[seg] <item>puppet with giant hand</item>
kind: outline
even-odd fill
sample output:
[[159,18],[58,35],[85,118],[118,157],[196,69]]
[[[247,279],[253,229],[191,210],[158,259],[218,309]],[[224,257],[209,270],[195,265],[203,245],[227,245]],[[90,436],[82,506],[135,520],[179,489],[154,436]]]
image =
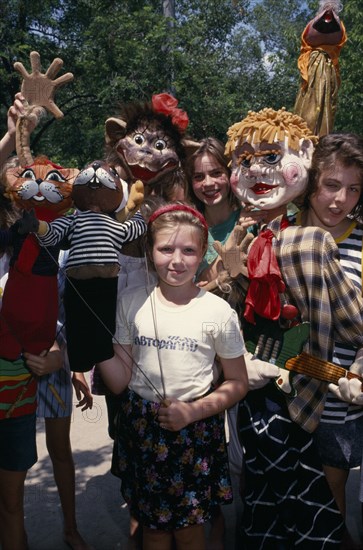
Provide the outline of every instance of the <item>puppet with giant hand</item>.
[[[0,238],[3,244],[12,244],[14,252],[10,261],[10,270],[4,293],[0,318],[0,357],[12,361],[18,359],[22,352],[26,351],[37,354],[51,347],[55,339],[58,310],[57,287],[58,256],[59,246],[47,250],[41,247],[34,235],[19,235],[17,222],[11,229],[0,234]],[[54,102],[54,94],[58,87],[72,80],[73,75],[67,73],[55,79],[56,75],[62,66],[62,60],[55,58],[45,74],[41,73],[39,53],[33,51],[30,56],[32,71],[30,75],[21,63],[16,63],[15,67],[23,76],[22,94],[25,99],[24,104],[25,113],[17,120],[16,141],[17,159],[11,159],[4,168],[4,172],[6,195],[22,210],[28,211],[34,209],[39,219],[50,222],[68,211],[72,204],[71,192],[74,179],[78,173],[77,169],[59,166],[44,156],[33,159],[29,144],[30,131],[39,121],[40,116],[45,112],[43,106],[58,117],[64,116]]]

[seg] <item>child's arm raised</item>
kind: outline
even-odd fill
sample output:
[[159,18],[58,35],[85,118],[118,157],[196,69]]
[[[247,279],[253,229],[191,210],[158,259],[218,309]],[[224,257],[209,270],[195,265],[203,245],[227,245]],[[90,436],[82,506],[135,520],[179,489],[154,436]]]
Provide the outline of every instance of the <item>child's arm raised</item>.
[[184,402],[172,399],[168,400],[168,406],[159,408],[159,421],[163,428],[173,431],[177,431],[191,423],[214,415],[229,408],[244,397],[248,390],[248,380],[244,357],[242,355],[236,358],[230,359],[220,358],[224,376],[224,382],[214,391],[208,395],[202,398],[192,402]]
[[13,105],[9,108],[7,116],[7,132],[0,141],[0,168],[3,165],[15,149],[15,141],[16,125],[17,119],[25,113],[24,105],[23,104],[24,98],[21,93],[17,93],[15,96]]
[[114,344],[114,356],[107,360],[98,363],[102,378],[107,387],[115,394],[120,394],[128,385],[131,378],[133,362],[131,352],[131,345],[125,344],[122,345],[118,344]]

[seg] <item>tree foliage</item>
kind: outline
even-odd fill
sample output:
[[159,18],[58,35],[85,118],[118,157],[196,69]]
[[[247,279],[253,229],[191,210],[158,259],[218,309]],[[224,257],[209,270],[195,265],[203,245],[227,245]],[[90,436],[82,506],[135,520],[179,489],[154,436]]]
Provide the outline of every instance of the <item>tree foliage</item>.
[[335,130],[340,131],[350,131],[362,135],[363,107],[363,67],[362,63],[363,39],[363,13],[361,3],[357,0],[345,0],[344,4],[343,19],[347,30],[348,40],[341,53],[340,60],[340,67],[342,83],[340,90],[336,121],[335,124]]
[[[64,70],[74,72],[74,82],[58,91],[57,101],[66,116],[60,122],[48,117],[33,134],[32,143],[34,153],[46,153],[56,162],[81,166],[93,158],[103,157],[104,119],[116,114],[120,103],[138,100],[149,100],[152,94],[168,91],[179,99],[179,106],[187,111],[190,119],[189,133],[197,139],[211,134],[225,141],[225,132],[231,124],[241,119],[250,109],[257,110],[266,106],[293,108],[299,84],[299,74],[297,68],[301,32],[317,9],[318,1],[305,3],[292,0],[175,0],[175,18],[164,17],[162,0],[47,0],[0,0],[0,131],[4,134],[6,127],[6,112],[20,86],[20,78],[13,68],[14,61],[19,60],[29,69],[29,53],[34,49],[41,54],[42,66],[46,69],[55,56],[64,59]],[[342,18],[346,24],[349,40],[341,55],[342,88],[336,127],[359,131],[362,96],[362,68],[359,57],[362,45],[363,17],[355,0],[346,0]]]

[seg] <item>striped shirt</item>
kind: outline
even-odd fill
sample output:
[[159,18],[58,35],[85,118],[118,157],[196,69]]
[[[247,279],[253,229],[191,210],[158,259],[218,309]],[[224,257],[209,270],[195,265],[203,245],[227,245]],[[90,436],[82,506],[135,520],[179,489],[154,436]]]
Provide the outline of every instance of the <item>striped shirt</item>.
[[44,246],[53,246],[67,238],[71,244],[66,269],[88,265],[97,265],[118,264],[118,254],[121,250],[124,243],[129,242],[141,236],[146,230],[146,224],[139,212],[131,219],[121,223],[106,214],[89,211],[81,211],[72,215],[59,218],[50,223],[47,232],[39,238]]
[[[348,230],[339,238],[336,241],[340,254],[340,261],[344,271],[362,295],[362,253],[363,227],[352,222]],[[329,391],[326,401],[324,410],[321,418],[321,422],[328,423],[343,423],[357,418],[363,416],[363,406],[349,404],[340,400]],[[336,341],[333,358],[333,362],[343,367],[348,370],[351,365],[354,361],[357,350],[351,346]]]

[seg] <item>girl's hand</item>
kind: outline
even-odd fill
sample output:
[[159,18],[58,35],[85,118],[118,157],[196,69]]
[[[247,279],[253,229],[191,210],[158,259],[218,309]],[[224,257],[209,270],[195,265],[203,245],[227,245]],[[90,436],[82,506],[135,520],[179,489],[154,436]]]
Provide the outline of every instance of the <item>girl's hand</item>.
[[168,400],[168,404],[161,406],[159,410],[158,417],[159,423],[161,428],[172,431],[178,431],[185,427],[189,424],[193,422],[190,404],[188,403],[177,400]]
[[26,360],[26,364],[28,367],[35,375],[40,376],[54,372],[55,372],[61,368],[63,363],[63,357],[62,352],[58,349],[53,349],[49,351],[47,350],[42,351],[40,355],[36,355],[26,352],[23,355]]
[[83,373],[78,373],[74,372],[72,376],[72,381],[75,391],[78,402],[76,406],[77,408],[81,407],[81,411],[88,409],[92,409],[93,405],[93,397],[91,393],[87,382]]
[[207,286],[207,285],[211,283],[207,280],[202,280],[204,281],[199,281],[195,284],[200,288],[203,288]]

